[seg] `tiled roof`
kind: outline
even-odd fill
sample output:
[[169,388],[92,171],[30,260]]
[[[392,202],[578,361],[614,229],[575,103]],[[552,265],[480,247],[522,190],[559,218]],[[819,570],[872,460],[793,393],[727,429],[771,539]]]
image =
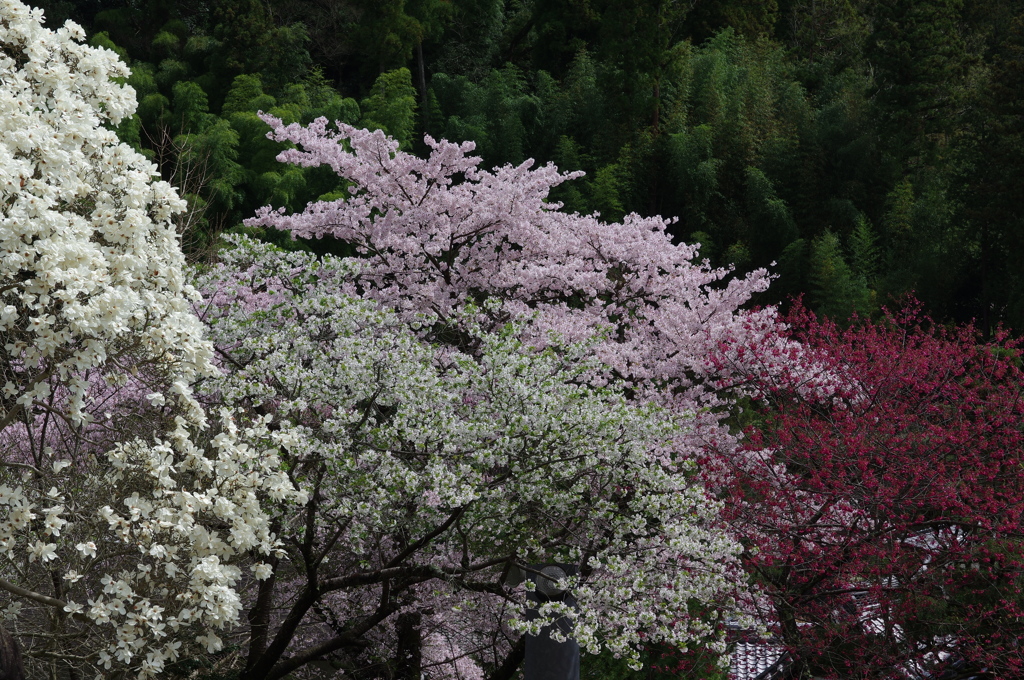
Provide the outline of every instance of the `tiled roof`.
[[748,640],[737,642],[730,656],[729,676],[731,680],[767,680],[774,676],[774,672],[780,669],[785,664],[783,647],[770,641],[758,640]]
[[[781,680],[785,678],[789,660],[782,646],[773,641],[748,637],[734,643],[733,650],[730,655],[729,676],[730,680]],[[908,680],[943,680],[956,677],[965,680],[981,680],[986,676],[986,669],[982,669],[978,675],[964,674],[969,666],[960,658],[952,662],[944,669],[935,673],[919,667],[914,663],[909,663],[901,669]],[[952,657],[946,652],[938,652],[937,657],[945,661]]]

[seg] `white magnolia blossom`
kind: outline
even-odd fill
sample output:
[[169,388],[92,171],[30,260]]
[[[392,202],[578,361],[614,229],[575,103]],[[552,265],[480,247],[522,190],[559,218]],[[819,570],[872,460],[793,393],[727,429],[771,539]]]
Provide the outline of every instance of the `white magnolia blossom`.
[[210,425],[189,387],[199,378],[215,375],[211,347],[192,308],[199,295],[185,282],[183,255],[170,218],[186,205],[143,156],[118,141],[111,127],[135,111],[134,91],[119,83],[129,72],[112,52],[82,44],[85,32],[71,22],[55,32],[42,27],[42,13],[14,0],[0,0],[0,452],[0,606],[13,634],[21,640],[33,674],[61,676],[68,667],[153,678],[192,647],[215,651],[222,644],[217,632],[238,621],[241,600],[238,588],[250,555],[274,555],[279,546],[261,502],[295,496],[262,420],[238,429],[226,411]]
[[[5,425],[22,409],[50,395],[54,375],[70,390],[70,416],[82,418],[87,387],[81,373],[102,366],[132,348],[165,360],[175,379],[185,386],[210,371],[210,348],[188,303],[196,296],[183,277],[183,256],[170,217],[186,206],[167,182],[156,181],[157,167],[122,142],[110,128],[135,111],[135,91],[114,81],[129,74],[113,52],[80,44],[85,32],[70,22],[54,33],[41,25],[42,13],[14,0],[1,0],[0,5],[0,273],[0,338],[4,359],[2,379],[4,398],[0,420]],[[187,389],[177,396],[194,408]]]

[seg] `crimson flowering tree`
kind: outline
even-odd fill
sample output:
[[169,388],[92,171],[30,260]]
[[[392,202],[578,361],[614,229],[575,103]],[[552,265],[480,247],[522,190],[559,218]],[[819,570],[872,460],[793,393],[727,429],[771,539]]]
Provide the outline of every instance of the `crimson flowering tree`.
[[728,519],[749,547],[744,558],[760,589],[756,609],[794,658],[795,672],[822,677],[900,678],[945,672],[951,678],[983,671],[995,677],[1017,677],[1024,668],[1024,652],[1019,645],[1024,611],[1021,576],[1024,529],[1024,383],[1017,344],[1002,336],[982,344],[973,328],[942,329],[912,310],[875,323],[862,321],[845,330],[800,311],[794,317],[794,333],[821,367],[845,378],[829,400],[798,394],[791,386],[759,380],[756,394],[763,421],[749,432],[741,451],[729,458]]

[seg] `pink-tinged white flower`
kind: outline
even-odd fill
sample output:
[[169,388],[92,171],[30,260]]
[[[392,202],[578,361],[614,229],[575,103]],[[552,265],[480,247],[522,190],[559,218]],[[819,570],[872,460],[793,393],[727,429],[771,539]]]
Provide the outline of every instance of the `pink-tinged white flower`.
[[205,635],[199,636],[196,637],[196,642],[204,646],[209,653],[213,653],[219,651],[223,648],[223,641],[215,634],[211,632]]
[[273,574],[273,570],[271,566],[265,563],[260,563],[253,565],[252,569],[257,579],[261,580],[265,580]]
[[56,544],[48,543],[44,543],[40,541],[36,542],[28,546],[29,557],[30,563],[38,560],[44,563],[57,559],[56,548]]

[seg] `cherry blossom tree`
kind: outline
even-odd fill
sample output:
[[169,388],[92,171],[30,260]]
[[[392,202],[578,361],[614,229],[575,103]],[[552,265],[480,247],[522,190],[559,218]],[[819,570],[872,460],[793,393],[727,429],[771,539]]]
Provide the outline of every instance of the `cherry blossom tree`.
[[[540,333],[541,315],[508,311],[494,298],[448,306],[443,317],[425,312],[398,315],[375,302],[353,296],[369,263],[281,251],[240,238],[219,265],[200,277],[207,320],[226,374],[202,383],[208,398],[269,421],[292,481],[309,495],[305,506],[282,506],[277,519],[287,558],[271,562],[248,611],[249,639],[242,664],[246,679],[280,678],[314,661],[330,660],[359,678],[395,674],[409,651],[432,677],[469,677],[513,672],[520,635],[564,615],[573,620],[575,639],[591,653],[604,648],[632,658],[646,640],[677,645],[716,641],[714,619],[704,611],[727,600],[737,579],[736,544],[722,531],[717,505],[694,480],[693,455],[686,440],[693,414],[627,400],[593,351],[602,338],[566,339],[549,332],[543,348],[523,341]],[[508,570],[550,561],[580,565],[580,573],[569,580],[578,608],[556,600],[541,605],[537,619],[524,618],[525,591],[504,584]],[[482,326],[479,321],[506,317],[505,324]],[[430,329],[431,342],[413,331]],[[609,385],[592,385],[601,375]]]
[[[300,215],[264,207],[248,224],[289,230],[295,237],[331,237],[351,244],[361,255],[331,275],[333,290],[358,294],[394,311],[421,341],[474,360],[476,372],[490,360],[486,352],[515,353],[531,364],[547,350],[573,359],[553,373],[549,367],[540,372],[592,390],[626,391],[637,410],[656,406],[686,423],[667,443],[643,445],[644,455],[626,465],[625,474],[644,474],[627,483],[577,468],[589,458],[581,452],[545,469],[555,479],[589,479],[600,489],[568,494],[575,486],[551,490],[551,515],[533,529],[549,543],[534,544],[508,508],[501,516],[501,541],[482,544],[503,548],[479,564],[477,551],[450,545],[434,558],[465,580],[445,588],[417,589],[409,584],[407,610],[434,660],[441,640],[464,652],[483,649],[478,630],[503,639],[508,656],[491,656],[485,664],[494,677],[509,677],[522,644],[501,628],[517,610],[508,606],[496,566],[559,559],[581,567],[574,589],[581,597],[575,636],[592,652],[602,643],[618,653],[634,655],[642,639],[686,645],[693,631],[704,637],[713,625],[695,612],[712,612],[724,592],[722,580],[710,589],[680,582],[665,589],[663,579],[683,563],[693,579],[705,573],[707,556],[728,566],[728,542],[693,544],[676,536],[678,507],[649,508],[647,531],[626,512],[632,502],[620,497],[603,540],[622,540],[622,557],[605,563],[576,543],[550,538],[549,529],[582,531],[610,494],[644,494],[673,487],[680,500],[706,495],[694,484],[692,462],[706,446],[731,449],[737,442],[722,421],[734,397],[757,375],[788,382],[799,372],[800,346],[780,336],[775,309],[741,310],[770,280],[763,270],[738,279],[697,259],[698,247],[670,242],[663,219],[629,215],[621,224],[564,212],[547,198],[552,187],[577,175],[529,164],[482,171],[470,145],[426,140],[432,153],[424,160],[403,152],[385,135],[319,120],[308,126],[288,125],[267,115],[271,138],[295,145],[278,158],[305,166],[328,165],[349,189],[345,199],[310,204]],[[289,387],[255,380],[268,366],[245,376],[247,361],[235,359],[236,341],[231,335],[219,340],[231,379],[258,385],[261,397],[248,405],[259,413],[279,413]],[[321,603],[320,617],[338,617],[338,629],[389,615],[379,606],[389,598],[341,599],[341,587]],[[436,605],[437,593],[461,598],[474,589],[494,596],[476,600],[471,626],[451,624],[450,604]],[[445,500],[442,514],[410,536],[462,532],[462,505]],[[516,406],[485,390],[489,410],[483,420],[496,442],[509,439],[492,429],[505,422],[501,415],[534,407],[529,399]],[[535,420],[531,443],[541,452],[554,432],[583,432],[552,414]],[[227,299],[256,297],[279,313],[267,296],[282,286],[264,286],[263,274],[246,276],[251,295],[234,290]],[[374,542],[383,559],[397,560],[407,540],[385,531]],[[329,376],[349,360],[327,354],[310,363]],[[478,387],[453,373],[454,395],[468,389],[467,404],[476,404]],[[521,473],[500,488],[525,482],[538,492],[552,487],[540,479]],[[714,536],[713,514],[697,513],[687,521]],[[264,351],[279,356],[273,372],[302,361],[267,346]],[[800,379],[805,390],[828,389],[828,374],[820,371],[816,380]],[[235,312],[267,343],[275,329],[257,330],[247,312]],[[307,389],[324,380],[312,375],[287,383]],[[320,414],[345,391],[320,395]],[[541,398],[551,387],[536,385],[517,391]],[[332,492],[345,486],[323,484],[323,498],[342,503]],[[334,647],[307,647],[323,656],[342,647],[341,637]],[[526,385],[538,368],[508,378]],[[469,584],[468,568],[490,570]],[[255,677],[277,677],[276,672],[260,665]],[[387,560],[364,568],[388,574]],[[256,649],[269,663],[280,650]],[[517,345],[492,344],[512,332]],[[410,637],[395,629],[392,648]],[[419,547],[401,560],[427,558]],[[295,261],[295,275],[314,266]],[[300,299],[322,298],[320,291],[303,293]],[[283,332],[294,334],[296,323],[282,323]],[[309,345],[292,338],[289,351]],[[334,524],[346,527],[349,515],[341,514]],[[592,443],[600,446],[602,429],[597,428]],[[437,417],[447,401],[438,394]],[[321,343],[335,334],[320,332]]]
[[278,159],[306,166],[328,166],[343,180],[349,195],[342,199],[310,203],[302,213],[288,215],[283,209],[262,208],[247,224],[289,230],[295,237],[339,239],[357,250],[363,265],[352,279],[360,293],[390,306],[406,316],[427,312],[443,320],[462,302],[494,297],[503,301],[498,314],[480,323],[500,325],[518,313],[535,315],[524,341],[543,346],[550,332],[570,341],[599,336],[593,352],[610,371],[593,379],[596,386],[607,380],[624,380],[635,397],[694,415],[688,441],[690,453],[706,445],[729,450],[737,441],[722,422],[736,396],[757,376],[827,394],[835,377],[808,365],[799,345],[783,337],[775,308],[746,309],[753,297],[771,283],[764,269],[739,279],[699,258],[699,246],[673,242],[664,229],[670,220],[629,215],[620,223],[603,222],[598,215],[567,214],[547,199],[551,189],[581,173],[561,173],[552,165],[533,169],[532,163],[481,170],[471,142],[457,144],[425,138],[431,153],[425,160],[400,151],[396,142],[382,134],[320,119],[304,127],[263,116],[272,129],[267,137],[292,144]]
[[135,110],[134,91],[116,82],[129,74],[113,53],[83,45],[84,31],[70,22],[55,32],[42,27],[42,13],[13,0],[0,0],[0,358],[0,595],[11,632],[25,642],[30,674],[128,672],[141,678],[160,674],[191,647],[220,648],[217,631],[236,621],[239,611],[240,560],[270,559],[278,546],[260,504],[263,498],[295,495],[278,467],[271,434],[256,420],[240,431],[226,413],[211,424],[189,388],[198,378],[215,374],[211,348],[191,307],[198,296],[185,282],[182,254],[170,218],[186,206],[168,184],[155,180],[156,167],[118,140],[111,128]]
[[[543,343],[549,330],[570,341],[590,336],[597,330],[612,329],[595,351],[602,361],[637,388],[686,410],[716,404],[715,389],[745,381],[751,374],[772,374],[790,369],[797,346],[780,340],[774,308],[740,311],[771,279],[763,269],[738,279],[698,258],[698,245],[672,244],[664,219],[629,215],[620,223],[602,222],[599,217],[565,213],[547,199],[551,188],[581,173],[562,174],[552,165],[533,169],[532,162],[487,171],[479,168],[479,158],[468,155],[474,144],[425,140],[432,153],[424,160],[398,150],[398,143],[382,134],[338,124],[336,132],[323,118],[305,127],[264,115],[272,130],[267,136],[297,146],[281,153],[278,159],[306,166],[328,166],[345,181],[349,197],[311,204],[299,215],[265,207],[246,224],[287,230],[297,237],[331,237],[354,245],[366,263],[354,279],[362,293],[407,314],[429,312],[444,320],[462,301],[494,297],[502,300],[500,324],[510,315],[535,313],[532,342]],[[728,354],[730,362],[712,361],[721,351]],[[749,344],[773,351],[745,352]]]
[[874,324],[863,320],[846,331],[801,311],[794,316],[794,333],[821,366],[845,378],[830,400],[815,399],[779,383],[759,382],[757,395],[763,421],[750,432],[740,452],[727,460],[733,477],[726,506],[728,518],[749,548],[744,558],[758,585],[761,619],[777,634],[796,664],[793,673],[836,678],[949,677],[1018,677],[1024,667],[1024,655],[1019,644],[1024,601],[1021,595],[1022,539],[1024,535],[1024,397],[1019,345],[1002,336],[982,343],[972,328],[945,330],[911,309]]

